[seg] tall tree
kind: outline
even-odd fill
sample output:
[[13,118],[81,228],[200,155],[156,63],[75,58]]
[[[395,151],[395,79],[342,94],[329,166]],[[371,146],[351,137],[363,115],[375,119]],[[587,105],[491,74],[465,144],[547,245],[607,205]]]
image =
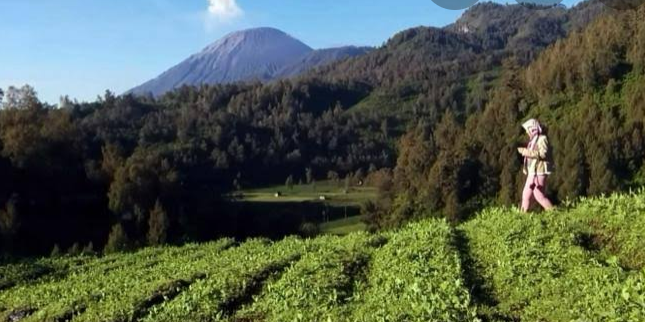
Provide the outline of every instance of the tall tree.
[[21,227],[21,218],[19,213],[18,204],[18,196],[14,194],[6,204],[4,209],[0,209],[0,232],[2,236],[4,246],[6,251],[10,253],[14,250],[14,243],[15,239],[19,232]]
[[169,217],[158,199],[149,214],[147,240],[149,245],[154,246],[161,245],[167,242],[168,236],[168,230],[170,226]]
[[120,224],[113,225],[108,237],[105,248],[104,247],[104,252],[108,254],[110,253],[114,253],[127,250],[130,246],[130,242],[128,237],[122,225]]
[[556,171],[556,175],[560,178],[561,182],[558,191],[558,196],[561,200],[568,199],[572,200],[586,193],[586,188],[588,184],[587,179],[588,175],[586,170],[584,150],[582,144],[574,132],[570,132],[565,141],[563,148],[563,158],[561,158],[558,167],[562,169],[562,171]]

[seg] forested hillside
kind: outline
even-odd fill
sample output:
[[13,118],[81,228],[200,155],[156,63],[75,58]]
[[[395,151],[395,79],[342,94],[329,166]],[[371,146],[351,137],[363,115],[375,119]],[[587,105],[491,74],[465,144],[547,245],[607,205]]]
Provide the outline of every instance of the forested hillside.
[[546,124],[556,168],[547,186],[550,195],[562,201],[584,195],[596,195],[642,185],[645,180],[643,162],[645,147],[643,88],[645,54],[643,50],[645,7],[636,11],[625,11],[601,17],[583,31],[572,33],[568,38],[558,41],[525,68],[509,60],[503,67],[496,87],[490,91],[490,99],[485,108],[470,115],[462,123],[455,113],[446,113],[435,127],[429,122],[421,123],[401,138],[398,160],[388,198],[380,198],[384,212],[377,212],[374,222],[381,226],[394,225],[420,214],[441,212],[456,220],[462,219],[473,208],[492,200],[509,205],[516,203],[524,181],[521,171],[521,159],[515,150],[527,141],[520,124],[529,117],[536,117]]
[[442,29],[419,27],[397,33],[380,48],[360,57],[348,59],[296,78],[266,83],[242,83],[196,87],[182,87],[159,98],[106,94],[92,103],[77,103],[63,97],[57,109],[38,101],[33,87],[9,88],[4,95],[0,119],[0,223],[3,251],[18,254],[49,253],[56,244],[63,250],[89,248],[114,250],[147,245],[230,236],[248,237],[244,225],[256,225],[271,230],[281,223],[249,219],[224,197],[231,191],[267,184],[282,184],[290,176],[295,182],[326,178],[362,178],[369,174],[381,190],[380,202],[364,207],[372,229],[397,226],[409,219],[434,215],[459,221],[486,203],[515,203],[521,182],[520,161],[514,148],[524,144],[520,124],[528,116],[538,116],[548,127],[557,167],[549,193],[560,200],[587,194],[593,195],[643,184],[643,36],[643,11],[606,11],[599,1],[589,1],[569,10],[561,7],[545,8],[517,5],[480,4],[470,9],[457,23]]

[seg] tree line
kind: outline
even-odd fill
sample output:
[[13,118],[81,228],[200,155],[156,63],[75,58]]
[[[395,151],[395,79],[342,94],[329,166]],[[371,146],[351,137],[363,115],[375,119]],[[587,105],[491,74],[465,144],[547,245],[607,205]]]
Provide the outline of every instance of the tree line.
[[202,240],[236,233],[243,218],[237,218],[222,196],[239,188],[284,182],[289,175],[299,181],[326,176],[330,170],[344,176],[359,169],[388,167],[394,163],[393,145],[381,131],[383,121],[370,115],[346,114],[345,110],[367,95],[366,87],[358,83],[331,83],[311,79],[310,81],[281,81],[270,84],[240,84],[181,88],[159,99],[148,97],[116,96],[109,92],[92,103],[77,103],[63,97],[58,107],[39,102],[35,90],[29,86],[7,89],[0,112],[0,205],[0,226],[3,232],[3,247],[17,253],[45,252],[57,243],[63,249],[77,243],[103,246],[111,235],[126,237],[131,246],[186,240]]
[[513,204],[523,180],[515,147],[522,144],[521,119],[537,115],[549,128],[557,168],[549,192],[560,200],[626,188],[643,181],[642,26],[636,12],[605,16],[585,29],[587,24],[603,12],[593,0],[568,10],[559,7],[537,10],[518,5],[479,4],[471,9],[454,25],[444,28],[414,28],[397,34],[382,47],[361,57],[345,60],[292,79],[265,83],[241,83],[179,88],[160,97],[105,94],[93,102],[75,102],[64,96],[56,107],[39,101],[33,87],[9,88],[0,95],[0,226],[2,251],[15,254],[44,254],[54,249],[89,248],[116,250],[139,246],[240,235],[258,228],[226,199],[231,192],[248,186],[310,182],[318,178],[347,178],[358,173],[370,173],[370,182],[381,188],[379,202],[365,205],[366,219],[373,229],[392,227],[414,218],[432,215],[461,220],[483,205],[492,203]]
[[449,111],[444,114],[437,126],[422,118],[400,139],[397,165],[386,179],[379,202],[365,207],[373,229],[397,226],[404,222],[425,216],[445,216],[455,221],[463,220],[481,207],[491,203],[513,205],[519,202],[524,179],[521,169],[522,161],[514,149],[525,144],[526,138],[520,125],[528,117],[537,117],[546,125],[555,164],[555,171],[547,187],[549,195],[561,202],[582,196],[606,194],[618,190],[625,190],[645,184],[645,100],[645,51],[645,25],[641,19],[645,14],[645,7],[601,17],[583,31],[578,31],[553,44],[532,63],[524,67],[515,60],[506,60],[497,85],[490,92],[490,98],[484,109],[461,119]]

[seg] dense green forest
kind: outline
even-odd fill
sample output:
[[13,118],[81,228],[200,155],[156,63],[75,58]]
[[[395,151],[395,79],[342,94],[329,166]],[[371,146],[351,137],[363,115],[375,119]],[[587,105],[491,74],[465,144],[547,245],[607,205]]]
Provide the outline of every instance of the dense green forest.
[[[455,24],[442,28],[419,27],[401,32],[367,55],[342,61],[292,79],[266,83],[246,83],[180,88],[159,98],[106,94],[91,103],[79,103],[63,97],[57,107],[39,102],[33,87],[9,88],[0,97],[0,224],[3,252],[18,254],[49,253],[54,247],[116,250],[139,246],[228,236],[247,237],[251,222],[225,195],[240,188],[284,183],[287,178],[307,183],[316,178],[362,178],[368,175],[381,191],[379,201],[364,206],[371,229],[396,226],[417,217],[444,216],[458,222],[487,203],[514,204],[523,180],[515,147],[523,144],[521,120],[536,115],[547,125],[557,167],[549,187],[549,194],[559,200],[629,188],[645,183],[644,155],[645,29],[644,10],[611,11],[596,0],[582,3],[571,9],[485,3],[472,7]],[[259,222],[268,231],[279,229],[280,222]]]
[[463,219],[472,209],[492,201],[507,205],[515,204],[524,182],[520,160],[514,149],[527,140],[519,124],[528,117],[537,117],[546,124],[551,142],[556,169],[547,187],[553,197],[561,201],[584,195],[596,195],[643,185],[645,177],[643,159],[645,151],[645,106],[643,100],[645,79],[643,43],[645,28],[643,18],[645,7],[636,11],[628,11],[601,17],[581,32],[573,32],[568,38],[558,41],[525,68],[510,60],[506,61],[495,86],[490,92],[486,107],[461,120],[457,113],[446,112],[438,124],[421,122],[401,139],[397,161],[388,198],[381,199],[383,212],[376,212],[374,222],[381,226],[395,225],[412,217],[439,211],[455,220]]

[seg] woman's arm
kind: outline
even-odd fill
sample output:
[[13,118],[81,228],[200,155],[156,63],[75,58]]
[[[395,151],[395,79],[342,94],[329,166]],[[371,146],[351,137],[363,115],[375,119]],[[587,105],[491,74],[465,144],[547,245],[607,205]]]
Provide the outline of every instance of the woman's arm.
[[534,159],[538,159],[545,160],[548,152],[548,140],[546,136],[541,136],[538,138],[537,145],[537,150],[529,150],[525,148],[523,148],[521,152],[523,156]]

